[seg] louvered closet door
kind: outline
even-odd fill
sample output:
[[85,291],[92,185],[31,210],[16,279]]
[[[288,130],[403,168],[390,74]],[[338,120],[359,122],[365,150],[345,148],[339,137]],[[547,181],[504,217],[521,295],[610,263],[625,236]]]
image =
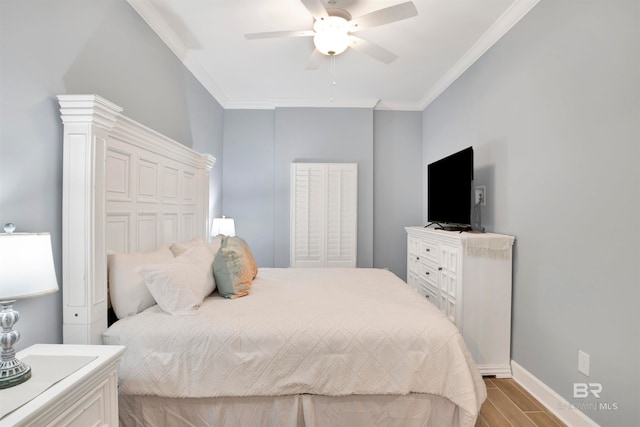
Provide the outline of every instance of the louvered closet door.
[[291,189],[292,198],[291,203],[291,267],[323,267],[324,233],[325,212],[324,205],[325,183],[324,170],[316,164],[292,164]]
[[293,163],[291,170],[291,267],[355,267],[357,248],[357,164]]
[[357,239],[357,164],[327,164],[327,187],[326,198],[327,204],[326,211],[327,215],[326,224],[326,255],[325,266],[330,267],[356,267]]

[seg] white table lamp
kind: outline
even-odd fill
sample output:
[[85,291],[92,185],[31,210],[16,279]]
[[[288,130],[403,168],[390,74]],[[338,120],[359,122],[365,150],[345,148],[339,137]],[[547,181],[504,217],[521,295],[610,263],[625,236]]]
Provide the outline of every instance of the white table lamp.
[[49,233],[12,233],[15,228],[12,224],[6,224],[5,228],[6,234],[0,234],[0,327],[0,343],[2,347],[0,355],[0,389],[8,388],[27,381],[31,376],[31,368],[16,358],[13,346],[20,338],[19,332],[13,329],[13,325],[19,320],[19,313],[13,310],[13,301],[55,292],[59,290],[54,266],[50,235]]
[[216,236],[220,234],[228,236],[235,236],[235,226],[233,218],[227,218],[224,216],[221,218],[214,218],[212,227],[212,231],[211,235]]

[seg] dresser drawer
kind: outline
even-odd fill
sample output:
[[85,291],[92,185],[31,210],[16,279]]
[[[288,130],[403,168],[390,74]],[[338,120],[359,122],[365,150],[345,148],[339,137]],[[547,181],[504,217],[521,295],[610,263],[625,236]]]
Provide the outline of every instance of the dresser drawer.
[[439,294],[438,290],[423,280],[419,280],[417,288],[418,293],[428,299],[434,304],[439,307],[440,303]]
[[424,281],[432,287],[438,290],[438,267],[434,264],[424,260],[419,263],[419,271],[418,269],[419,278]]
[[47,426],[51,427],[58,426],[81,427],[94,427],[108,425],[104,422],[109,419],[108,409],[109,389],[109,379],[107,378],[96,387],[62,413]]
[[431,287],[422,285],[423,288],[425,296],[429,301],[438,307],[439,307],[439,298],[437,293],[438,292],[434,291]]
[[421,258],[430,260],[434,262],[438,262],[438,244],[429,240],[421,239],[420,242],[420,254]]
[[407,245],[408,243],[407,250],[409,255],[412,256],[419,256],[420,252],[420,239],[415,237],[409,236],[408,238]]

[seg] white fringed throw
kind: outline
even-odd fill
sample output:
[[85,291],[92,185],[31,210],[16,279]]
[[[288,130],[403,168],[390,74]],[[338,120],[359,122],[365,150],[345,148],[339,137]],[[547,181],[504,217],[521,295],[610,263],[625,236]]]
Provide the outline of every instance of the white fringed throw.
[[494,259],[509,259],[511,255],[510,247],[511,247],[513,239],[511,236],[491,233],[480,233],[476,234],[472,233],[466,233],[463,237],[463,247],[464,245],[466,255],[476,256]]

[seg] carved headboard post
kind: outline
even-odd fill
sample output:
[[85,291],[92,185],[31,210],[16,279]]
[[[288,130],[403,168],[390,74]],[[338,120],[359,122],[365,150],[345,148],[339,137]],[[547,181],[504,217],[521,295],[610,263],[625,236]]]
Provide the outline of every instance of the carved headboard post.
[[203,204],[202,209],[205,214],[203,221],[204,231],[203,240],[208,241],[210,237],[212,223],[211,225],[210,204],[210,182],[211,172],[216,160],[212,155],[203,155],[198,169],[202,172],[198,177],[200,181],[199,186],[202,192],[199,197]]
[[61,117],[64,125],[63,178],[63,290],[63,343],[86,344],[102,344],[101,334],[107,328],[107,279],[105,227],[105,157],[108,134],[118,119],[122,108],[95,95],[59,95]]
[[207,240],[210,232],[209,195],[209,176],[216,159],[207,154],[201,154],[124,116],[120,107],[96,95],[58,95],[64,130],[63,181],[63,342],[74,344],[102,344],[102,333],[107,329],[108,309],[107,251],[126,253],[155,250],[158,246],[197,237]]

